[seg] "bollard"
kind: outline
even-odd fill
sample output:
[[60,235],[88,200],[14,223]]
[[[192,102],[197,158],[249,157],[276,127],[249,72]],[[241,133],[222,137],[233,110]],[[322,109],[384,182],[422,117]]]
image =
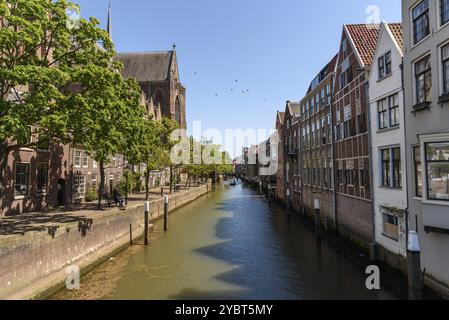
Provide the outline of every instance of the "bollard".
[[316,235],[319,239],[320,236],[321,230],[321,226],[320,207],[320,201],[319,199],[315,199],[314,205],[315,215],[315,229]]
[[164,231],[168,231],[168,214],[169,202],[169,198],[166,194],[164,197]]
[[268,189],[268,201],[270,208],[272,205],[272,195],[271,184],[269,184]]
[[132,224],[130,224],[130,244],[132,247],[133,243],[132,228]]
[[164,194],[164,189],[165,188],[161,187],[161,196],[165,195]]
[[145,213],[144,222],[144,242],[145,246],[148,246],[149,242],[149,218],[150,204],[149,202],[145,202],[145,206],[144,209]]
[[410,231],[409,234],[407,253],[408,271],[409,297],[410,300],[422,300],[423,276],[421,271],[420,258],[420,248],[417,231]]

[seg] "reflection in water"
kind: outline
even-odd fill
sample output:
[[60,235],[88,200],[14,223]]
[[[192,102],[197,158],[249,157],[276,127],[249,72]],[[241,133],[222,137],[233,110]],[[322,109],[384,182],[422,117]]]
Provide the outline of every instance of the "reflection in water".
[[170,229],[168,233],[163,232],[162,222],[157,222],[148,247],[135,245],[101,265],[81,279],[81,290],[70,292],[63,290],[52,299],[368,299],[393,298],[386,292],[370,292],[364,287],[366,278],[363,272],[332,249],[327,243],[317,241],[315,235],[293,219],[289,220],[282,208],[269,208],[267,202],[252,191],[241,186],[231,187],[221,185],[212,193],[181,209],[170,217]]

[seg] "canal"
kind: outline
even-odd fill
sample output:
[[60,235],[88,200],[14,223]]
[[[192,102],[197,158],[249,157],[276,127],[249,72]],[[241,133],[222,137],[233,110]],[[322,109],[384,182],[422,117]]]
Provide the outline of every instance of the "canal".
[[295,219],[289,219],[282,207],[270,208],[267,202],[251,189],[239,185],[235,187],[220,185],[210,194],[170,215],[169,232],[163,233],[163,222],[157,222],[148,247],[138,244],[128,248],[82,277],[80,290],[74,291],[62,290],[50,299],[260,299],[390,299],[395,297],[384,291],[369,292],[365,287],[366,276],[360,268],[339,254],[325,242],[317,242],[314,234]]

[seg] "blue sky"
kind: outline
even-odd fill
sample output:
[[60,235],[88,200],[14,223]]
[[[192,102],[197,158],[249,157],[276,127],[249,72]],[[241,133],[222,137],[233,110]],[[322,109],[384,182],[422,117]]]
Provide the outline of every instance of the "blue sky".
[[[380,19],[392,22],[400,22],[400,0],[264,0],[126,0],[111,0],[113,17],[113,39],[118,51],[148,51],[169,50],[176,42],[182,82],[187,89],[187,111],[188,125],[191,129],[193,121],[202,121],[202,129],[214,128],[220,130],[239,128],[269,129],[273,128],[277,110],[285,110],[285,100],[300,100],[312,79],[337,51],[343,23],[364,23],[373,15],[366,12],[373,4],[379,8]],[[106,26],[108,0],[75,0],[80,5],[82,17],[96,16]]]

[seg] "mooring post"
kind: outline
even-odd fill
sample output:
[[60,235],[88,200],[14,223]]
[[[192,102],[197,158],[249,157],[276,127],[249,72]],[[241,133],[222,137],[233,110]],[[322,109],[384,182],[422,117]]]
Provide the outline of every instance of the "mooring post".
[[133,241],[132,228],[132,224],[130,224],[130,245],[132,246],[133,245]]
[[145,246],[148,246],[149,242],[149,216],[150,206],[150,202],[145,202],[145,206],[144,209],[145,213],[144,224],[144,242]]
[[315,229],[316,235],[318,238],[320,237],[321,227],[320,207],[320,201],[319,199],[315,199],[314,203],[315,217]]
[[164,231],[168,231],[168,216],[169,202],[169,198],[166,194],[164,197]]
[[420,255],[420,247],[419,242],[418,235],[416,231],[410,231],[409,234],[407,253],[408,269],[409,295],[409,300],[421,300],[422,298],[423,278],[423,274],[421,270]]
[[290,196],[291,194],[289,189],[287,189],[286,193],[287,211],[287,212],[290,217],[291,211],[291,201]]
[[268,199],[269,205],[271,208],[272,204],[272,196],[271,183],[269,183],[268,186]]

